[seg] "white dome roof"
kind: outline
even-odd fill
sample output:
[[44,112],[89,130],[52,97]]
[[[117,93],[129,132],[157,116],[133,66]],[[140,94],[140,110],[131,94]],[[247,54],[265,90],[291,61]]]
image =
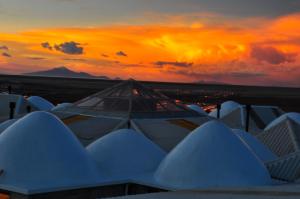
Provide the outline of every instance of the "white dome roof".
[[231,130],[221,123],[216,121],[210,121],[192,132],[178,145],[167,155],[160,165],[155,174],[156,181],[164,187],[168,187],[174,189],[193,189],[217,187],[236,187],[247,186],[268,185],[272,184],[270,176],[264,165],[256,156]]
[[165,155],[165,152],[143,135],[133,130],[126,129],[122,129],[111,133],[99,139],[87,147],[87,150],[90,155],[97,163],[100,169],[104,171],[109,175],[113,175],[116,177],[130,178],[140,174],[156,171],[155,170]]
[[51,111],[56,111],[62,109],[63,109],[72,105],[72,103],[63,103],[59,104],[51,109],[53,110]]
[[54,109],[54,105],[50,102],[43,98],[38,96],[32,96],[27,99],[33,106],[39,110],[44,111],[48,111],[52,109],[53,107]]
[[6,129],[16,122],[18,119],[13,119],[5,121],[0,124],[0,134]]
[[0,168],[4,172],[0,177],[0,189],[10,190],[16,192],[20,192],[26,194],[49,192],[93,185],[97,182],[97,179],[102,179],[99,175],[94,161],[90,159],[85,150],[73,134],[60,120],[50,113],[42,112],[34,112],[19,120],[0,135]]
[[[241,105],[239,103],[232,101],[227,101],[221,104],[220,117],[223,117],[230,113],[238,108],[240,108]],[[216,110],[212,111],[209,115],[213,117],[217,117],[217,110],[215,109]]]
[[251,134],[239,129],[233,129],[233,133],[234,132],[239,136],[241,140],[243,140],[256,155],[264,162],[271,161],[277,159],[278,157],[273,153],[263,144],[257,139],[253,136]]
[[300,125],[300,113],[292,112],[290,113],[288,113],[284,114],[273,121],[263,130],[268,130],[277,125],[285,120],[290,119],[294,121],[295,122]]
[[194,104],[186,106],[190,109],[195,111],[201,114],[206,114],[204,115],[208,114],[199,106]]

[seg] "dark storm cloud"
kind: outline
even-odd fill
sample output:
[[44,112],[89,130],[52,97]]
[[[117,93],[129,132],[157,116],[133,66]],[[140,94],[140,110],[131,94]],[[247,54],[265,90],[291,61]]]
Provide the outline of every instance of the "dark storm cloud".
[[251,57],[259,61],[263,61],[268,63],[271,64],[278,65],[278,64],[294,62],[297,55],[298,54],[292,53],[285,53],[273,47],[267,47],[253,46],[251,50]]
[[80,43],[75,42],[73,41],[69,41],[71,42],[67,42],[56,45],[54,45],[54,49],[58,51],[62,52],[66,54],[77,55],[83,54],[83,49],[84,51],[83,47],[80,46]]
[[7,46],[3,45],[4,46],[0,46],[0,50],[3,50],[8,51],[9,49]]
[[[77,27],[97,24],[124,23],[125,18],[127,23],[133,20],[140,19],[153,22],[151,17],[141,17],[141,13],[157,14],[157,20],[161,23],[161,16],[166,15],[173,15],[177,16],[181,14],[202,13],[216,13],[222,16],[247,17],[275,17],[294,13],[300,11],[300,0],[212,0],[137,0],[45,0],[41,1],[35,0],[26,0],[26,6],[23,5],[21,0],[3,0],[0,2],[5,2],[1,11],[2,15],[10,18],[13,17],[20,20],[25,19],[30,22],[39,19],[44,22],[43,26],[47,24],[47,26],[75,26]],[[31,28],[33,23],[26,23],[26,28]],[[17,24],[12,25],[17,26]]]
[[51,50],[53,49],[51,45],[50,46],[49,42],[44,42],[40,44],[42,45],[41,46],[44,48]]
[[11,57],[11,55],[5,52],[4,53],[3,51],[2,56],[7,57]]
[[122,56],[127,57],[128,56],[125,52],[121,51],[120,51],[115,54],[118,56]]
[[272,17],[277,16],[284,15],[300,11],[300,0],[250,0],[252,1],[244,0],[225,0],[221,1],[217,0],[201,0],[203,1],[195,0],[189,0],[190,2],[194,2],[194,4],[198,4],[200,8],[197,9],[203,9],[209,12],[213,12],[220,13],[227,15],[242,16],[261,16]]
[[154,63],[156,66],[162,67],[166,65],[169,65],[179,67],[189,67],[193,66],[193,63],[183,62],[174,62],[162,61],[158,61]]

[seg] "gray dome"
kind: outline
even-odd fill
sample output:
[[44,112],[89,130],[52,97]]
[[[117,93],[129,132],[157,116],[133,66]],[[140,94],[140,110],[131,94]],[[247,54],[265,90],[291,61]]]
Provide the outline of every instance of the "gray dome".
[[[227,101],[221,104],[220,117],[223,117],[227,115],[241,106],[239,103],[232,101]],[[217,117],[217,111],[216,109],[212,111],[209,115],[213,117]]]
[[111,133],[99,139],[87,147],[88,154],[97,162],[99,168],[104,171],[109,175],[112,175],[116,177],[124,177],[129,178],[141,174],[154,171],[162,160],[166,154],[156,145],[143,135],[133,130],[126,129],[122,129]]
[[54,105],[50,102],[43,98],[38,96],[32,96],[27,99],[31,105],[38,109],[38,110],[43,111],[50,111],[53,107],[54,109]]
[[221,123],[216,121],[212,121],[207,123],[195,130],[167,155],[160,165],[155,174],[155,180],[163,186],[172,188],[173,189],[192,189],[216,187],[240,187],[247,186],[270,185],[272,182],[269,174],[264,165],[248,147],[227,127]]
[[76,187],[83,187],[95,184],[97,180],[101,178],[96,167],[94,162],[88,156],[85,150],[73,134],[60,120],[50,113],[42,112],[34,112],[17,121],[0,135],[0,167],[4,173],[0,177],[0,189],[9,187],[10,190],[17,192],[22,192],[26,194],[31,193],[45,192],[58,190],[69,189]]

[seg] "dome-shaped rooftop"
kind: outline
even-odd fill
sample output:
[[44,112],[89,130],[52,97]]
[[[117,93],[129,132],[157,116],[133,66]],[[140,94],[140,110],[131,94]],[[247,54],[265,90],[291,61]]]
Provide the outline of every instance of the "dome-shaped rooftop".
[[13,119],[5,121],[0,124],[0,134],[9,127],[17,121],[19,119]]
[[155,177],[156,181],[164,187],[168,187],[174,189],[193,189],[217,187],[233,187],[267,185],[271,184],[271,179],[267,170],[264,165],[248,147],[227,127],[221,123],[216,121],[212,121],[203,125],[195,130],[170,152],[162,162],[156,172]]
[[187,107],[192,110],[198,112],[198,113],[206,115],[207,114],[200,106],[193,104],[189,105]]
[[20,192],[26,194],[38,193],[69,189],[94,185],[100,177],[94,161],[90,159],[85,150],[69,129],[58,119],[52,114],[44,112],[34,112],[17,121],[0,135],[0,169],[4,171],[0,178],[0,189],[10,190],[16,192]]
[[268,130],[284,121],[285,120],[290,119],[294,121],[295,122],[300,125],[300,113],[292,112],[291,113],[287,113],[282,115],[273,121],[269,124],[267,126],[265,129],[266,130]]
[[[221,104],[220,114],[220,117],[223,117],[235,110],[241,106],[239,103],[232,101],[227,101]],[[213,117],[217,117],[217,111],[216,109],[212,111],[209,115]]]
[[143,135],[133,130],[126,129],[122,129],[111,133],[99,139],[87,147],[87,150],[90,155],[97,163],[100,169],[104,170],[108,175],[112,175],[115,177],[128,178],[145,173],[150,172],[155,170],[165,155],[165,152]]
[[53,107],[54,109],[54,105],[50,102],[43,98],[38,96],[32,96],[27,99],[31,105],[38,109],[39,110],[44,111],[48,111],[52,109]]
[[272,161],[278,158],[268,147],[263,144],[257,139],[253,136],[251,134],[239,129],[233,129],[233,133],[234,132],[239,136],[241,140],[245,142],[249,147],[263,162]]

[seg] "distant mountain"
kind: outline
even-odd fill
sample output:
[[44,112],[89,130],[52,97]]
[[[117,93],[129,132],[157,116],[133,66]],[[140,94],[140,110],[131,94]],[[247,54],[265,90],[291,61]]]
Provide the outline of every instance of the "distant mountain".
[[56,77],[61,77],[78,78],[88,78],[105,79],[107,79],[105,80],[111,79],[106,76],[95,76],[85,72],[76,72],[71,70],[66,67],[62,66],[63,67],[59,67],[48,70],[43,71],[39,71],[30,73],[26,73],[23,75],[38,76]]

